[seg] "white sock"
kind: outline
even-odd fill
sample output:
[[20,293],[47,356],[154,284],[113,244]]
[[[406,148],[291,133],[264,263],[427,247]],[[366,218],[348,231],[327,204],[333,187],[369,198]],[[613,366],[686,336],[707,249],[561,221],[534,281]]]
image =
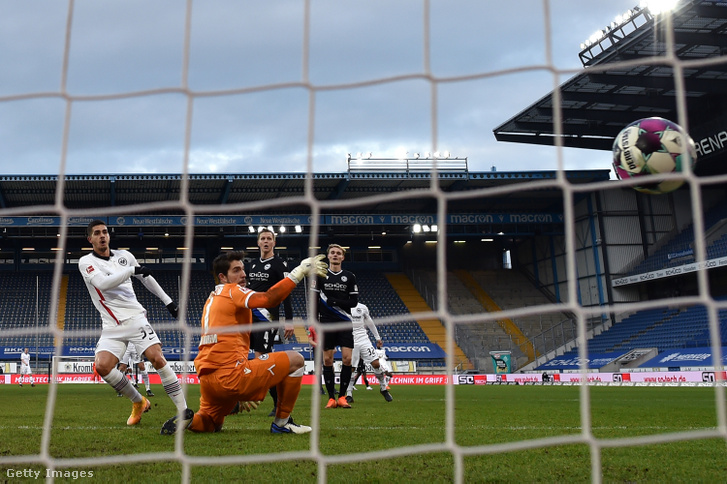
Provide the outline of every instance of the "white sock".
[[142,373],[141,371],[141,377],[142,381],[145,386],[146,390],[149,391],[150,389],[150,385],[148,373],[147,371],[143,371]]
[[381,391],[386,389],[385,376],[383,371],[380,366],[379,368],[374,368],[374,372],[379,382]]
[[179,381],[175,373],[171,369],[168,363],[166,365],[157,371],[160,376],[165,391],[172,400],[177,408],[178,411],[184,411],[187,407],[186,401]]
[[118,392],[130,399],[131,401],[136,403],[142,401],[142,396],[138,391],[118,369],[114,368],[110,373],[102,377],[104,381],[114,388]]

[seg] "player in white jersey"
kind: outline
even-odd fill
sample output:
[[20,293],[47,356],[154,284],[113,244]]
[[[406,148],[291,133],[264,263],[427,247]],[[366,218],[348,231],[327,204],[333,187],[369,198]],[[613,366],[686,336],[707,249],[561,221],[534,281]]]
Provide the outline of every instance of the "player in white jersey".
[[[384,375],[375,349],[371,343],[367,332],[367,328],[371,331],[376,341],[378,347],[383,346],[383,342],[379,334],[375,324],[371,317],[367,306],[361,303],[359,303],[351,309],[354,344],[352,355],[352,367],[357,367],[361,358],[365,364],[371,364],[380,383],[380,392],[387,402],[391,402],[393,399],[386,387],[384,380]],[[346,399],[349,403],[353,402],[352,392],[356,380],[349,382]]]
[[[117,367],[122,374],[126,374],[129,369],[131,368],[133,385],[138,388],[136,377],[133,373],[134,368],[136,367],[139,376],[141,376],[141,380],[145,386],[146,392],[146,396],[152,397],[155,396],[150,387],[149,376],[142,357],[137,353],[135,345],[128,345],[125,353],[122,357]],[[117,396],[123,396],[123,395],[117,392]]]
[[30,364],[30,358],[29,349],[25,348],[23,353],[21,353],[20,360],[21,360],[20,371],[20,378],[19,383],[20,387],[22,387],[25,376],[29,376],[29,380],[31,384],[31,388],[35,386],[34,379],[31,369]]
[[380,366],[384,376],[384,380],[387,391],[389,388],[389,383],[391,379],[392,375],[392,368],[389,362],[385,350],[381,347],[377,347],[376,352],[377,356],[379,359]]
[[178,314],[177,305],[164,291],[153,277],[149,268],[139,265],[135,257],[128,250],[110,250],[110,235],[104,221],[94,220],[87,225],[87,238],[93,248],[92,252],[79,259],[79,268],[94,305],[98,309],[102,322],[102,332],[95,351],[96,370],[103,380],[133,402],[132,411],[126,425],[135,425],[140,422],[142,414],[150,409],[151,405],[116,367],[128,345],[133,345],[139,354],[144,355],[160,375],[164,389],[181,414],[188,408],[177,377],[162,354],[161,343],[146,317],[146,310],[138,301],[134,292],[131,277],[135,276],[146,288],[160,299],[175,319]]

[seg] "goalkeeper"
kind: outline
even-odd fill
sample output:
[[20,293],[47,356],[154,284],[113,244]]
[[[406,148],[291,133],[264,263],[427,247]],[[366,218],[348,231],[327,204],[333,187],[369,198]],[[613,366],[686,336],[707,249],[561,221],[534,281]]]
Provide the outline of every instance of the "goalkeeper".
[[301,354],[294,351],[283,351],[264,354],[252,360],[248,360],[252,319],[252,309],[278,306],[306,276],[325,276],[327,268],[322,255],[306,259],[286,277],[265,292],[256,292],[246,287],[246,276],[243,264],[244,252],[234,251],[217,256],[213,262],[213,270],[220,281],[204,305],[201,322],[202,330],[198,355],[194,361],[200,382],[200,409],[195,413],[189,409],[169,419],[160,430],[163,435],[174,434],[179,427],[198,432],[215,432],[221,430],[225,418],[239,404],[248,411],[262,401],[270,388],[276,387],[278,398],[275,419],[271,425],[271,433],[290,433],[301,434],[310,432],[312,427],[296,424],[290,416],[301,388],[305,360]]

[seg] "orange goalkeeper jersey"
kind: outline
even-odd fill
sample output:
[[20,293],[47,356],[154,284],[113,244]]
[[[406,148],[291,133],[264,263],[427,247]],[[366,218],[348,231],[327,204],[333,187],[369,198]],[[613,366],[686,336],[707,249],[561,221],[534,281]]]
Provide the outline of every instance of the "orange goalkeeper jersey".
[[[219,368],[245,362],[249,356],[250,326],[252,322],[252,308],[265,308],[279,305],[295,288],[295,284],[290,278],[284,278],[266,292],[256,292],[248,288],[233,284],[223,284],[217,285],[205,304],[201,320],[202,329],[198,355],[195,359],[195,369],[200,376],[214,371]],[[234,326],[238,326],[237,330],[229,332]],[[220,328],[225,328],[226,332],[220,332]]]

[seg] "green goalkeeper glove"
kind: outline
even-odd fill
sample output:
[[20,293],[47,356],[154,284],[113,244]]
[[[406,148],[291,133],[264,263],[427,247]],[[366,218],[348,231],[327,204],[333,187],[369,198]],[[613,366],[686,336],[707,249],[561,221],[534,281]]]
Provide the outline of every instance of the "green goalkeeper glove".
[[324,256],[322,253],[313,257],[310,257],[303,260],[300,265],[295,268],[287,276],[297,284],[301,282],[306,275],[315,275],[323,277],[327,276],[328,263],[323,262]]
[[256,410],[261,402],[259,401],[245,401],[243,402],[239,402],[240,404],[240,409],[243,410],[247,411],[248,413],[252,410]]

